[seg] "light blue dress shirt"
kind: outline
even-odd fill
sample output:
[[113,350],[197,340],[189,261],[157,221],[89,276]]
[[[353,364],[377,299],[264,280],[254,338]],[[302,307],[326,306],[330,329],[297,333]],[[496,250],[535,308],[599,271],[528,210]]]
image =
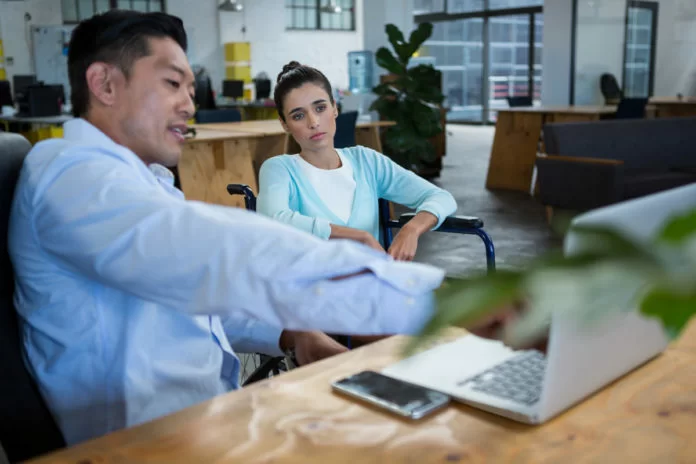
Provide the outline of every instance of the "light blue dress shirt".
[[[187,201],[155,167],[149,169],[133,152],[119,145],[85,120],[77,119],[65,124],[64,138],[39,142],[26,158],[17,187],[10,219],[9,248],[16,275],[15,304],[19,315],[27,364],[69,445],[164,415],[238,387],[239,364],[232,347],[246,351],[276,350],[280,328],[363,334],[412,333],[419,329],[432,312],[432,290],[439,286],[445,273],[427,265],[397,262],[364,246],[346,241],[327,241],[245,210]],[[330,279],[367,269],[372,272],[341,280]]]
[[382,198],[414,209],[418,212],[428,211],[439,219],[434,228],[440,227],[445,218],[456,211],[457,205],[451,194],[398,165],[383,154],[362,146],[357,146],[337,150],[351,165],[356,184],[352,208],[348,221],[342,220],[327,206],[303,171],[299,161],[294,155],[283,155],[270,158],[264,162],[260,170],[259,181],[258,212],[325,239],[329,239],[331,232],[330,223],[370,232],[379,242],[379,225],[378,200]]

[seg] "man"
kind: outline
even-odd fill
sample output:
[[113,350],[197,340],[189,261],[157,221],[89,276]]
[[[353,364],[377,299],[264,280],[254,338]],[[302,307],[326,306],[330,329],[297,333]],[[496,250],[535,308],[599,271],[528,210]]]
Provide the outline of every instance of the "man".
[[232,349],[279,354],[294,347],[307,362],[343,349],[320,332],[291,332],[305,330],[371,335],[415,332],[431,314],[432,292],[443,281],[442,271],[424,265],[394,262],[387,255],[345,241],[325,241],[246,211],[188,201],[173,187],[170,173],[164,167],[178,164],[187,120],[193,116],[193,76],[185,55],[186,37],[180,19],[164,14],[114,11],[85,20],[73,31],[68,59],[73,111],[78,118],[65,124],[64,138],[38,143],[26,158],[15,195],[9,233],[10,252],[16,274],[15,302],[21,321],[27,363],[69,445],[164,415],[238,387],[239,363]]

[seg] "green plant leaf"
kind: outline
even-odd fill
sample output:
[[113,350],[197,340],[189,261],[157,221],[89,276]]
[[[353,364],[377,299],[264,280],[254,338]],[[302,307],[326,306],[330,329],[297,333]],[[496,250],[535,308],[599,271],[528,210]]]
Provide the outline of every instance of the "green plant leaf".
[[439,289],[435,292],[436,304],[436,309],[431,319],[422,330],[418,337],[413,338],[406,348],[406,353],[409,354],[436,335],[442,330],[453,325],[466,328],[473,327],[484,319],[506,308],[508,304],[518,299],[521,295],[523,273],[500,270],[494,273],[465,280],[449,280]]
[[669,336],[673,339],[677,337],[683,330],[689,321],[696,313],[696,293],[684,294],[680,294],[664,288],[656,288],[651,291],[643,300],[640,307],[641,312],[646,315],[659,319]]
[[377,51],[375,55],[377,64],[381,67],[385,69],[394,74],[400,75],[405,73],[405,68],[397,59],[388,49],[384,47],[380,47]]
[[575,245],[581,244],[581,248],[585,251],[580,255],[584,259],[595,257],[600,258],[626,256],[643,259],[657,263],[658,259],[653,249],[653,244],[649,243],[638,242],[626,236],[614,229],[605,227],[571,226],[571,231],[574,235]]
[[669,220],[659,235],[659,240],[669,243],[676,244],[680,243],[689,238],[693,239],[696,235],[696,210],[677,216]]
[[432,34],[433,27],[432,23],[420,23],[416,29],[410,34],[408,45],[409,57],[413,55],[421,46]]
[[440,113],[438,109],[428,106],[417,100],[407,97],[405,101],[405,107],[411,116],[414,128],[420,136],[427,139],[443,131],[440,123]]
[[393,24],[386,24],[385,29],[389,41],[396,53],[396,57],[405,68],[411,56],[408,52],[409,46],[405,43],[405,39],[402,32]]

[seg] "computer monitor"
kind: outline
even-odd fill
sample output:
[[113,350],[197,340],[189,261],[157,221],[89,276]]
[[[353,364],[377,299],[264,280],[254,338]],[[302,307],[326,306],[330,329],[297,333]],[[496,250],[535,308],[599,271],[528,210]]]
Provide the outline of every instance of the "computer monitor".
[[223,96],[225,97],[237,99],[238,98],[242,98],[244,95],[244,81],[240,80],[223,80]]
[[15,100],[20,100],[25,96],[26,90],[29,86],[37,83],[36,75],[13,75],[13,91]]

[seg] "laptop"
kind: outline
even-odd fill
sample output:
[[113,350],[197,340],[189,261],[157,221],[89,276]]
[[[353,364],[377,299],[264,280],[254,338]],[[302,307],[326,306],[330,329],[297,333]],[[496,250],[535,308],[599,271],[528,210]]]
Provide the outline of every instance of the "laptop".
[[[551,316],[547,354],[533,350],[515,351],[497,341],[470,335],[425,351],[387,367],[382,372],[386,375],[447,393],[457,400],[470,405],[523,423],[540,424],[554,417],[608,384],[657,356],[666,348],[668,341],[659,322],[643,316],[627,307],[627,311],[607,316],[590,325],[579,324],[572,315],[557,313]],[[614,227],[635,240],[648,240],[658,232],[668,218],[696,207],[696,183],[683,187],[597,209],[579,216],[573,221],[573,225]],[[582,251],[585,246],[581,237],[570,232],[564,243],[564,253],[569,256]]]

